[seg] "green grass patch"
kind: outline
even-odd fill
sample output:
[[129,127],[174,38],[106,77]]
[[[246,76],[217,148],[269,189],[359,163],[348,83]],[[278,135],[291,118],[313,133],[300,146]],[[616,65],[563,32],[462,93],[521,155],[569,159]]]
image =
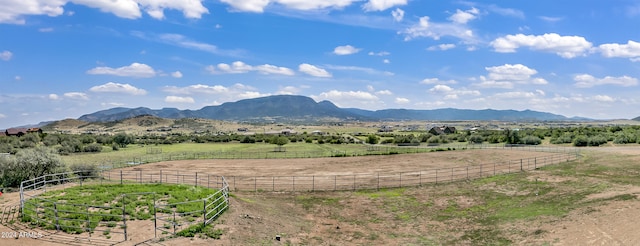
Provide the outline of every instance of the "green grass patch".
[[[195,212],[181,219],[193,221],[202,217],[203,205],[202,199],[206,198],[216,193],[217,190],[186,185],[164,184],[114,184],[110,185],[88,185],[72,187],[67,189],[47,192],[26,201],[22,221],[49,229],[56,229],[56,222],[62,231],[69,233],[81,233],[85,231],[92,231],[97,227],[114,228],[123,226],[123,216],[128,220],[148,220],[154,218],[154,212],[169,214],[175,213]],[[156,204],[166,205],[155,208]]]

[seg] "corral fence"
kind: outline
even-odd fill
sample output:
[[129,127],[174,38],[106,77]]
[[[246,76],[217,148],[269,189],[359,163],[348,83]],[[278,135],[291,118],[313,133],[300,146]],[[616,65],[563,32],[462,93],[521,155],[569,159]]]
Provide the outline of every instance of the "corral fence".
[[[173,203],[167,203],[162,194],[157,194],[153,192],[120,194],[107,204],[75,204],[61,200],[48,199],[40,196],[48,190],[63,190],[70,187],[86,185],[148,183],[157,183],[157,181],[129,179],[128,175],[123,174],[118,177],[111,177],[102,173],[92,176],[87,176],[82,172],[69,172],[46,175],[22,182],[20,188],[20,219],[24,222],[49,230],[62,231],[75,235],[76,240],[83,238],[92,242],[102,240],[114,242],[128,241],[127,221],[135,220],[127,210],[136,209],[131,207],[137,199],[153,199],[153,207],[148,208],[153,215],[154,236],[158,237],[157,231],[161,231],[163,235],[168,234],[172,235],[193,225],[201,224],[203,226],[209,224],[221,215],[229,206],[229,186],[224,177],[208,175],[207,183],[199,182],[192,183],[188,180],[172,179],[174,184],[185,184],[217,189],[216,192],[203,199]],[[101,238],[90,238],[97,233],[107,236],[107,239]],[[200,204],[203,206],[183,206],[190,204]]]
[[564,153],[557,153],[545,156],[507,161],[496,163],[472,165],[461,167],[437,168],[426,170],[397,172],[393,173],[364,173],[345,175],[286,176],[227,176],[231,189],[235,191],[286,191],[290,192],[303,191],[337,191],[373,189],[420,186],[426,184],[434,184],[464,180],[476,179],[501,174],[507,174],[537,169],[546,166],[566,162],[577,159],[576,154]]
[[[278,176],[225,176],[231,191],[262,191],[285,192],[312,191],[340,191],[418,186],[425,184],[433,184],[481,178],[501,174],[506,174],[538,169],[545,166],[557,164],[574,160],[579,156],[578,152],[568,150],[563,152],[550,152],[542,156],[490,163],[453,167],[411,171],[376,173],[362,173],[343,175]],[[108,180],[118,180],[120,182],[159,183],[188,184],[198,186],[209,187],[211,183],[218,183],[221,177],[213,174],[198,172],[187,172],[179,170],[150,170],[146,169],[130,170],[121,170],[103,170],[100,174]]]
[[[346,157],[378,155],[399,154],[426,153],[435,151],[458,150],[485,149],[514,149],[526,151],[547,152],[576,152],[575,148],[528,145],[486,144],[440,144],[438,145],[400,146],[376,145],[363,145],[353,149],[345,150],[333,150],[329,149],[322,151],[298,151],[294,150],[280,151],[243,151],[239,150],[227,151],[185,152],[165,152],[161,150],[155,151],[147,151],[147,154],[143,154],[136,156],[105,160],[101,160],[94,163],[79,163],[82,164],[96,164],[100,170],[114,169],[128,167],[143,164],[167,161],[186,160],[215,159],[286,159],[309,158],[334,157]],[[153,149],[161,149],[161,147],[153,147]]]

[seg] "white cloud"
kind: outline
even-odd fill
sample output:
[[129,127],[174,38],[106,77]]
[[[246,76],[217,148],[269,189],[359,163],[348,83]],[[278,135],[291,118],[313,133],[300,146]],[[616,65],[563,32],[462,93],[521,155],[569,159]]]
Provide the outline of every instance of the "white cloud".
[[607,76],[603,78],[595,78],[594,76],[587,74],[582,74],[574,76],[575,86],[581,88],[588,88],[596,86],[605,85],[613,85],[625,87],[638,86],[638,79],[628,76],[616,77]]
[[0,114],[0,119],[6,118],[6,115],[2,114]]
[[8,61],[13,57],[13,53],[9,51],[5,51],[7,50],[0,52],[0,60]]
[[241,61],[236,61],[231,64],[231,65],[224,63],[219,63],[215,68],[212,64],[206,68],[209,72],[214,73],[231,73],[235,74],[240,73],[246,73],[253,70],[253,67]]
[[473,85],[484,88],[496,88],[509,89],[513,88],[515,84],[529,84],[544,85],[549,83],[545,79],[531,76],[537,74],[537,71],[521,64],[506,64],[501,66],[485,67],[488,72],[488,78],[484,76],[479,76],[479,82]]
[[390,55],[390,52],[385,51],[382,51],[378,52],[369,52],[368,55],[373,56],[386,56]]
[[159,34],[151,33],[146,33],[138,31],[133,31],[129,33],[133,36],[144,40],[162,43],[183,48],[201,51],[213,54],[227,56],[236,57],[241,55],[245,51],[239,50],[229,50],[221,49],[216,46],[212,44],[196,41],[189,38],[185,36],[180,34],[170,33]]
[[479,15],[479,10],[475,8],[474,8],[464,11],[457,9],[455,14],[449,17],[449,20],[453,21],[453,22],[461,24],[465,24],[470,21],[477,18],[478,13]]
[[447,93],[453,91],[453,88],[450,87],[446,85],[436,85],[430,89],[429,90],[430,92],[437,93]]
[[87,94],[79,92],[68,92],[63,94],[66,98],[78,100],[89,100],[89,98],[87,95]]
[[[203,101],[205,105],[218,105],[225,102],[235,101],[243,99],[260,97],[269,96],[270,94],[258,92],[256,88],[246,85],[237,83],[231,86],[215,85],[209,85],[199,84],[182,87],[170,86],[165,86],[161,90],[171,95],[176,95],[176,97],[171,100],[189,102],[191,97],[194,101]],[[210,98],[215,98],[215,101],[206,101],[212,99]],[[285,94],[282,90],[279,94]]]
[[379,106],[380,104],[379,98],[373,94],[369,92],[359,91],[345,91],[331,90],[327,92],[323,92],[316,96],[309,96],[317,101],[328,100],[334,103],[340,107],[348,107],[371,106]]
[[156,76],[156,72],[153,68],[148,65],[139,63],[132,63],[131,65],[118,68],[104,67],[98,67],[91,69],[86,72],[87,74],[100,75],[110,75],[127,77],[131,77],[148,78]]
[[326,68],[334,70],[355,71],[363,72],[374,75],[379,75],[392,76],[395,74],[394,73],[386,71],[381,71],[371,68],[366,67],[350,66],[343,66],[329,65],[325,65]]
[[619,44],[615,43],[605,44],[600,45],[598,48],[601,54],[605,57],[612,58],[612,57],[627,58],[631,59],[633,61],[640,61],[640,42],[637,42],[630,40],[625,44]]
[[332,77],[331,73],[330,73],[324,69],[318,67],[310,64],[304,63],[300,64],[298,70],[303,73],[316,77],[323,77],[327,78],[328,77]]
[[287,86],[280,88],[276,93],[276,94],[285,95],[298,95],[301,90],[300,88],[292,86]]
[[607,95],[596,95],[592,97],[595,101],[602,102],[613,102],[617,101],[613,98]]
[[291,69],[284,67],[280,67],[268,64],[263,64],[265,65],[261,65],[254,67],[254,70],[260,72],[258,73],[267,74],[273,74],[286,75],[291,76],[295,74],[295,72]]
[[205,68],[208,71],[213,74],[217,74],[224,73],[233,74],[246,73],[251,71],[255,71],[264,74],[275,74],[286,75],[290,76],[296,74],[293,70],[285,67],[281,67],[268,64],[253,66],[247,64],[241,61],[234,61],[231,65],[224,63],[220,63],[216,66],[210,65]]
[[310,10],[314,10],[331,8],[340,9],[350,5],[354,2],[360,0],[326,0],[320,1],[298,0],[221,0],[221,2],[228,4],[236,11],[262,13],[268,5],[272,4],[278,4],[283,6],[286,8],[309,11]]
[[391,91],[387,90],[382,90],[375,92],[375,94],[380,95],[393,95],[393,93]]
[[200,84],[195,84],[197,85],[192,85],[185,87],[167,86],[163,88],[163,91],[173,94],[182,94],[186,95],[197,94],[222,94],[229,93],[229,88],[220,85],[216,85],[212,86]]
[[405,35],[405,41],[423,37],[430,38],[437,40],[444,36],[449,36],[458,38],[463,40],[468,43],[475,43],[473,31],[464,25],[457,23],[446,23],[430,22],[430,18],[428,16],[424,16],[419,19],[419,22],[397,33]]
[[388,59],[383,59],[383,63],[388,64],[390,63],[390,60]]
[[446,81],[438,79],[439,78],[426,78],[419,83],[422,84],[455,84],[458,82],[454,80],[446,80]]
[[543,16],[539,16],[538,18],[544,21],[549,22],[556,22],[560,21],[564,19],[563,17],[557,17]]
[[510,53],[514,52],[521,47],[528,47],[533,50],[554,53],[564,58],[573,58],[577,56],[584,56],[592,47],[592,43],[588,42],[584,37],[578,36],[561,36],[555,33],[548,33],[541,35],[525,35],[523,34],[509,35],[495,39],[490,44],[496,52],[505,53]]
[[480,76],[480,81],[482,82],[474,84],[476,86],[483,88],[493,88],[510,89],[514,87],[514,83],[505,81],[501,81],[487,80],[484,76]]
[[334,49],[333,53],[337,55],[349,55],[353,54],[358,53],[361,49],[356,48],[350,45],[346,45],[344,46],[339,46]]
[[56,94],[49,94],[48,97],[48,99],[53,100],[58,100],[61,98]]
[[404,17],[405,11],[399,8],[394,9],[392,12],[393,19],[397,22],[401,22],[402,21]]
[[[17,0],[3,3],[0,7],[0,23],[21,24],[25,24],[24,16],[33,15],[47,15],[51,17],[59,16],[64,13],[64,6],[68,3],[86,6],[92,8],[96,8],[103,12],[110,13],[122,18],[133,19],[137,19],[142,17],[142,11],[144,11],[152,17],[158,19],[164,19],[164,9],[169,9],[181,11],[185,17],[190,18],[199,19],[204,14],[208,13],[208,9],[202,5],[202,0],[119,0],[115,1],[111,0]],[[70,11],[68,14],[73,15]]]
[[183,76],[183,75],[180,71],[176,71],[172,73],[171,72],[171,76],[175,78],[182,78]]
[[195,100],[191,97],[186,97],[172,96],[168,96],[166,97],[165,97],[164,101],[168,103],[187,103],[191,104],[195,103]]
[[383,11],[387,9],[391,8],[395,6],[405,5],[407,4],[407,0],[370,0],[365,4],[363,5],[363,9],[366,11]]
[[528,80],[531,76],[536,74],[537,71],[521,64],[514,64],[516,65],[508,64],[504,64],[506,65],[490,67],[484,67],[489,73],[489,79],[500,81],[505,80],[515,81],[519,81]]
[[89,90],[93,92],[106,93],[121,93],[133,95],[146,95],[147,93],[144,89],[140,89],[133,86],[129,84],[123,84],[111,82],[102,85],[91,87]]
[[452,49],[456,47],[456,45],[454,44],[441,44],[439,45],[430,46],[430,47],[426,49],[430,51],[443,50],[441,51]]
[[398,104],[406,104],[410,103],[410,100],[406,98],[399,97],[395,99],[395,103]]
[[110,102],[104,102],[100,104],[101,106],[106,107],[121,107],[125,105],[124,103]]

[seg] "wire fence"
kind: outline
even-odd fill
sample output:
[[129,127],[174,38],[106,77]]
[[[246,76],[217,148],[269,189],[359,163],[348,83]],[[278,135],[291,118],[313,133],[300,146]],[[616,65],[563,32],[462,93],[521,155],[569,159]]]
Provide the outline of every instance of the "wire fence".
[[[121,168],[156,162],[184,160],[215,159],[286,159],[309,158],[336,157],[347,157],[396,154],[426,153],[435,151],[456,150],[483,149],[515,149],[528,151],[562,153],[573,152],[577,152],[575,148],[528,145],[486,144],[468,144],[453,144],[406,146],[370,145],[364,145],[348,150],[339,150],[329,149],[321,151],[245,151],[238,150],[228,151],[186,152],[172,152],[166,153],[161,150],[161,147],[149,147],[147,153],[138,156],[118,158],[107,160],[97,160],[96,164],[101,170],[105,170]],[[84,162],[80,164],[88,164]]]
[[[377,173],[365,173],[345,175],[280,176],[225,176],[231,191],[271,191],[276,192],[321,191],[338,191],[389,188],[415,186],[420,186],[424,184],[449,182],[481,178],[501,174],[521,172],[570,161],[578,158],[578,152],[567,151],[547,154],[543,156],[498,162],[457,167],[438,168],[425,170]],[[119,182],[162,183],[186,184],[207,187],[220,182],[221,176],[207,173],[196,173],[177,170],[150,170],[146,169],[130,170],[102,170],[101,175],[109,180],[119,180]]]
[[[168,203],[165,198],[165,194],[158,194],[154,192],[132,193],[121,194],[112,198],[111,202],[104,204],[76,204],[63,200],[40,196],[49,190],[63,190],[70,187],[87,185],[147,183],[157,183],[161,180],[138,178],[130,178],[135,175],[128,173],[120,173],[120,176],[109,176],[102,172],[87,176],[81,171],[46,175],[22,182],[20,188],[20,215],[23,222],[49,230],[63,231],[72,234],[78,234],[77,238],[97,236],[102,240],[117,242],[127,241],[129,232],[127,221],[139,219],[131,213],[138,209],[148,209],[153,219],[154,236],[158,237],[157,232],[174,235],[178,232],[198,224],[205,226],[220,216],[229,206],[229,187],[224,177],[217,176],[212,180],[212,175],[207,175],[206,187],[202,177],[198,178],[196,174],[194,179],[171,179],[176,184],[192,185],[217,189],[216,192],[202,199],[173,203]],[[141,199],[152,200],[152,206],[145,208],[136,208],[136,201]],[[163,176],[169,181],[169,175]]]

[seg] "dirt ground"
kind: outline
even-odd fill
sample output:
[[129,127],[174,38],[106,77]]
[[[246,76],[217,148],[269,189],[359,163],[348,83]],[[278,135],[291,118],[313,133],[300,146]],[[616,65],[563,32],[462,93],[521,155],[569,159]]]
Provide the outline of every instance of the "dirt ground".
[[[375,211],[377,204],[352,192],[339,192],[342,199],[335,205],[343,209],[338,212],[321,208],[309,208],[304,201],[305,193],[271,193],[237,192],[231,199],[230,209],[219,218],[215,227],[224,231],[221,239],[179,238],[154,242],[146,241],[146,245],[309,245],[359,245],[370,244],[413,245],[418,244],[431,245],[438,244],[438,230],[461,230],[441,222],[422,220],[418,223],[399,223],[387,213]],[[335,175],[380,172],[414,171],[447,166],[467,166],[533,157],[548,154],[544,153],[498,150],[470,150],[457,152],[454,156],[449,152],[440,152],[406,155],[277,160],[201,160],[177,161],[149,164],[133,168],[192,171],[222,175],[250,176],[255,175]],[[597,207],[572,211],[565,217],[552,221],[535,221],[511,225],[510,230],[525,230],[532,227],[539,228],[546,233],[533,237],[524,237],[513,242],[520,245],[640,245],[640,234],[636,233],[637,223],[640,219],[640,204],[635,200],[625,201],[613,201]],[[46,236],[36,240],[24,236],[17,239],[0,238],[0,245],[110,245],[96,236],[93,241],[79,240],[69,236],[19,227],[11,228],[0,225],[0,232],[23,231],[31,230]],[[129,241],[116,245],[132,245],[153,237],[153,228],[142,221],[130,224],[131,231],[141,231]],[[640,147],[619,147],[586,149],[584,151],[599,151],[635,156],[640,160]],[[620,186],[595,195],[605,197],[627,194],[640,195],[640,188],[632,186]],[[6,193],[0,199],[0,206],[15,203],[20,200],[17,193]],[[371,218],[369,223],[361,223],[362,220],[344,221],[345,217]],[[394,236],[381,236],[377,233],[394,230]],[[419,194],[428,191],[416,188],[410,191]],[[445,206],[446,201],[436,201],[436,206]],[[463,197],[455,198],[461,204],[466,204]],[[415,235],[409,237],[404,234],[420,234],[418,242]],[[328,197],[332,197],[332,192],[322,192]],[[276,240],[277,235],[281,237],[280,241]]]
[[553,155],[549,153],[496,149],[498,150],[469,150],[452,152],[448,151],[413,154],[371,156],[334,158],[336,157],[320,158],[280,159],[242,159],[187,160],[153,163],[122,169],[126,170],[171,170],[207,173],[225,176],[296,176],[345,175],[379,173],[393,173],[425,170],[438,168],[471,166],[483,164],[491,164],[506,161]]

